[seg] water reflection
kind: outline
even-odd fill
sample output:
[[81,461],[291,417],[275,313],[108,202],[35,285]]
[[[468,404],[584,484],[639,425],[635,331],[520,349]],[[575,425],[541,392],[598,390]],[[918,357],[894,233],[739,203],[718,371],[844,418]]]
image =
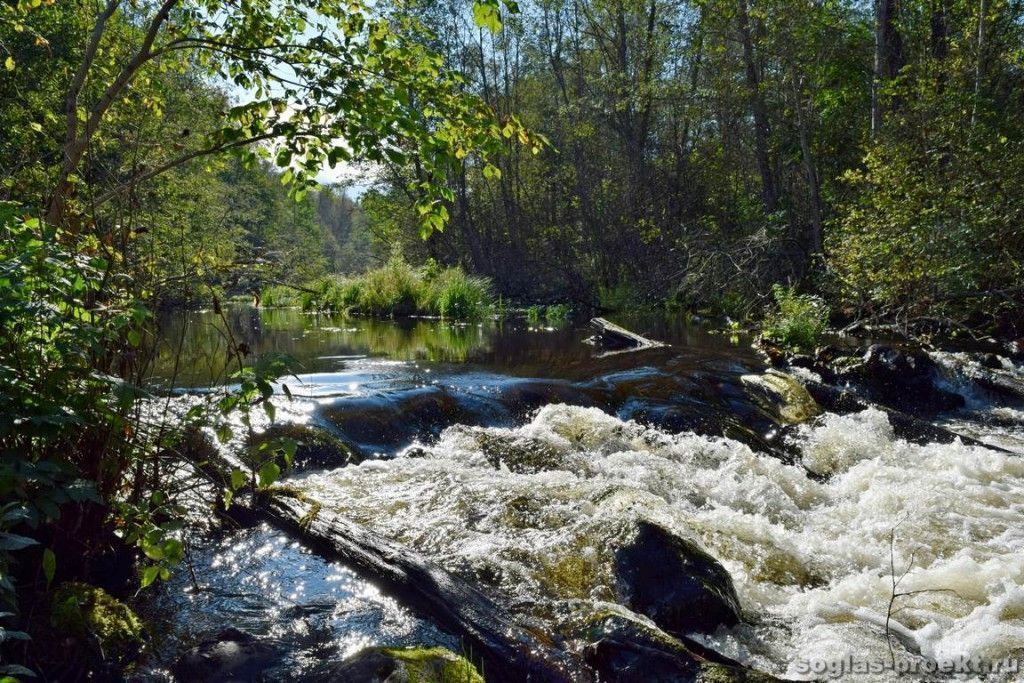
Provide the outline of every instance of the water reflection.
[[[159,321],[159,344],[152,379],[160,384],[190,388],[210,386],[224,381],[238,366],[230,354],[231,342],[247,350],[247,365],[270,353],[285,354],[295,360],[294,374],[306,376],[352,368],[368,358],[407,362],[412,369],[434,366],[436,373],[460,372],[458,366],[473,365],[515,376],[586,380],[601,372],[633,367],[638,360],[630,354],[606,361],[595,357],[594,350],[581,342],[592,333],[585,318],[557,327],[531,328],[525,321],[513,319],[466,324],[428,319],[373,320],[322,314],[307,314],[295,309],[260,310],[249,306],[225,307],[223,315],[208,311],[177,311],[166,313]],[[757,362],[745,337],[734,340],[663,312],[638,311],[614,316],[615,321],[646,336],[669,343],[672,347],[645,353],[642,362],[672,372],[712,363]]]
[[437,362],[464,362],[487,349],[495,326],[494,322],[465,324],[423,319],[377,320],[347,318],[340,315],[306,314],[294,309],[261,310],[246,306],[225,308],[223,315],[208,311],[176,311],[167,313],[159,319],[159,343],[152,376],[159,383],[188,388],[207,386],[222,382],[237,368],[237,361],[231,354],[232,343],[248,352],[245,361],[248,365],[269,353],[284,354],[296,360],[296,373],[328,372],[336,369],[339,361],[381,356],[397,360]]

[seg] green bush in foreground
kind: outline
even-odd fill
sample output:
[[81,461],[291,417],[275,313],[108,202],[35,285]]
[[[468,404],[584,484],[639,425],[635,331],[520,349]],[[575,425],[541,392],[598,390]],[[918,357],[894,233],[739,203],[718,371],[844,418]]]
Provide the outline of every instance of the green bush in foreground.
[[762,333],[763,337],[782,346],[799,350],[809,350],[814,348],[827,327],[830,310],[819,297],[797,294],[793,288],[775,284],[772,289],[776,304],[776,309],[768,314],[765,319]]

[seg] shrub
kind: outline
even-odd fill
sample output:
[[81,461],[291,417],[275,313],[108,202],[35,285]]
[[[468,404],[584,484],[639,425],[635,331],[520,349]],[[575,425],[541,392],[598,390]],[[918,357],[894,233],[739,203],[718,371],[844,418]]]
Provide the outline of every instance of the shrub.
[[413,268],[399,256],[393,256],[384,266],[354,277],[326,276],[307,284],[299,290],[285,287],[272,287],[263,292],[264,305],[301,305],[303,310],[354,313],[378,317],[409,315],[415,313],[439,315],[446,318],[462,320],[479,318],[492,306],[491,282],[485,278],[470,276],[458,267],[442,269],[432,261],[420,269]]
[[545,319],[550,326],[559,326],[566,323],[571,313],[571,308],[566,304],[555,304],[545,307]]
[[421,310],[447,318],[462,320],[476,319],[482,316],[491,302],[490,290],[490,282],[484,278],[469,276],[459,267],[444,269],[426,283],[418,305]]
[[362,277],[362,286],[359,296],[358,309],[365,314],[379,316],[407,315],[416,312],[418,296],[424,285],[420,274],[400,257],[392,257],[384,267],[365,273]]
[[266,288],[261,292],[260,301],[261,305],[272,308],[281,307],[289,307],[299,305],[301,292],[291,287],[279,285],[275,285]]
[[777,307],[765,317],[762,336],[785,347],[802,350],[809,350],[815,347],[826,328],[830,312],[827,306],[818,297],[797,294],[793,288],[776,284],[772,288]]

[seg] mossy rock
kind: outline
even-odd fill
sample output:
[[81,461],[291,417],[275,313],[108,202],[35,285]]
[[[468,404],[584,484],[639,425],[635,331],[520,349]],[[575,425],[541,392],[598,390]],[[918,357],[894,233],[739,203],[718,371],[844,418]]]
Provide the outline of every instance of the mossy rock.
[[513,436],[494,431],[484,430],[475,430],[474,436],[478,446],[490,465],[496,468],[503,466],[515,473],[530,474],[559,468],[562,464],[562,459],[556,449],[541,440],[527,437]]
[[694,683],[778,683],[782,679],[751,669],[712,662],[702,662]]
[[295,441],[296,448],[293,466],[296,470],[327,468],[335,468],[361,462],[363,458],[352,446],[323,428],[314,425],[289,423],[273,425],[261,433],[255,435],[250,439],[245,456],[250,465],[260,466],[266,459],[266,454],[258,451],[264,443],[271,447],[273,442],[282,439],[291,439]]
[[76,638],[83,643],[98,645],[100,651],[96,654],[102,659],[121,662],[129,660],[137,654],[143,642],[145,633],[143,623],[129,606],[106,593],[103,589],[82,583],[69,582],[61,585],[54,593],[51,604],[51,624],[59,635]]
[[569,631],[573,638],[586,643],[582,650],[584,659],[597,675],[599,680],[615,681],[620,683],[769,683],[778,680],[773,677],[745,667],[690,640],[685,642],[618,607],[608,607],[569,624]]
[[782,424],[796,424],[805,422],[821,414],[821,408],[803,385],[792,376],[773,370],[759,375],[745,375],[741,377],[743,385],[754,401]]
[[357,653],[332,669],[329,679],[343,683],[484,683],[484,678],[468,660],[442,647],[426,648],[422,647],[402,648],[370,647]]

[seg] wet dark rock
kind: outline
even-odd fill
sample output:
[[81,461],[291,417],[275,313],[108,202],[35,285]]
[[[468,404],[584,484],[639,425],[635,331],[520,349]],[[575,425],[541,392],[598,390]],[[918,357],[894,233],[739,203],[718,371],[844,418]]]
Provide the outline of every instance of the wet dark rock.
[[567,382],[548,380],[529,380],[512,382],[501,388],[495,399],[512,413],[521,418],[546,405],[557,403],[579,406],[590,407],[598,405],[591,396]]
[[987,391],[1012,400],[1024,400],[1024,381],[1019,374],[1007,371],[999,361],[998,367],[993,368],[983,364],[972,372],[970,379]]
[[701,668],[700,662],[685,654],[678,654],[650,647],[640,643],[609,636],[587,645],[584,650],[584,660],[599,676],[601,681],[620,683],[678,683],[688,681],[696,681]]
[[291,439],[297,442],[293,466],[296,471],[311,469],[330,469],[361,462],[364,458],[355,448],[323,428],[316,425],[315,424],[276,424],[251,438],[248,451],[251,458],[261,459],[260,448],[262,444],[272,445],[277,439]]
[[981,366],[989,369],[1002,370],[1003,366],[1002,360],[996,353],[987,353],[982,356],[979,362]]
[[453,424],[493,424],[507,421],[507,412],[491,398],[476,396],[436,386],[415,389],[357,398],[344,398],[319,409],[317,416],[364,453],[392,453],[418,439],[426,439],[438,435],[444,428]]
[[768,682],[776,679],[744,667],[690,640],[676,638],[641,621],[618,613],[609,612],[592,615],[577,632],[574,637],[587,643],[583,649],[584,660],[594,671],[600,681],[612,683],[648,683],[719,682],[724,683],[746,681]]
[[865,388],[870,399],[901,411],[917,411],[938,412],[960,408],[965,404],[962,396],[939,388],[935,383],[938,373],[936,364],[926,352],[918,349],[906,350],[875,344],[867,349],[860,364],[847,368],[835,369],[841,378],[852,380]]
[[885,412],[895,435],[899,438],[915,444],[924,445],[931,443],[950,443],[959,440],[968,445],[980,446],[1004,452],[1010,452],[999,447],[983,443],[975,439],[955,433],[912,415],[880,405],[874,404],[864,400],[851,391],[830,386],[817,382],[806,381],[805,385],[809,392],[827,411],[842,414],[862,411],[872,407]]
[[362,650],[341,663],[328,665],[315,672],[309,679],[345,683],[482,683],[484,679],[469,661],[444,648],[394,648],[372,647]]
[[504,467],[513,472],[527,474],[550,470],[558,469],[562,462],[559,452],[548,444],[538,439],[533,439],[520,436],[512,436],[492,431],[479,430],[472,432],[477,444],[490,465],[496,468]]
[[741,608],[731,578],[718,561],[694,544],[678,537],[650,522],[642,521],[637,524],[636,535],[628,544],[618,550],[615,557],[618,601],[635,612],[646,615],[667,632],[679,635],[694,633],[712,633],[720,626],[732,626],[740,621]]
[[204,641],[183,654],[172,667],[172,672],[177,679],[196,683],[215,682],[259,682],[264,680],[263,673],[278,662],[281,652],[277,645],[258,639],[253,635],[235,628],[227,628],[215,637]]

